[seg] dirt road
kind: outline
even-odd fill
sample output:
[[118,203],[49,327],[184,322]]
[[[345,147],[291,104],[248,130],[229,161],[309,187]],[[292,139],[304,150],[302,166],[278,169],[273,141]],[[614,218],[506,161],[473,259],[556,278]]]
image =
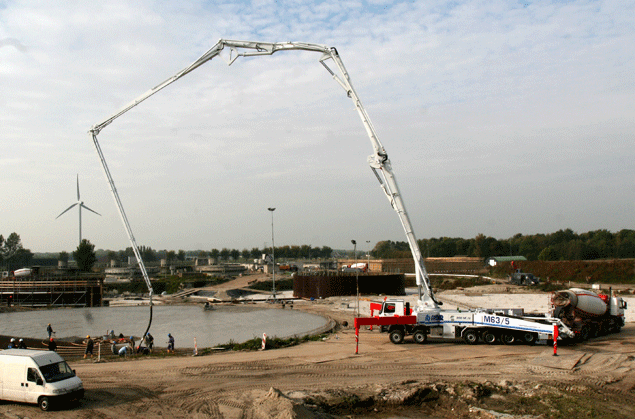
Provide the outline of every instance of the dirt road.
[[[0,402],[0,418],[107,418],[111,417],[224,418],[419,417],[479,417],[484,418],[509,417],[592,417],[635,418],[635,324],[628,324],[621,333],[591,340],[587,343],[559,348],[559,356],[554,357],[550,347],[517,345],[469,346],[462,343],[434,342],[418,345],[409,340],[399,346],[391,344],[386,335],[365,330],[360,333],[359,355],[355,355],[355,337],[353,328],[343,327],[323,341],[310,342],[290,348],[252,352],[225,352],[202,356],[172,356],[97,363],[85,360],[70,363],[85,384],[85,397],[80,405],[53,412],[42,412],[35,406]],[[297,309],[321,313],[352,324],[350,313],[337,310],[326,304],[296,304]]]

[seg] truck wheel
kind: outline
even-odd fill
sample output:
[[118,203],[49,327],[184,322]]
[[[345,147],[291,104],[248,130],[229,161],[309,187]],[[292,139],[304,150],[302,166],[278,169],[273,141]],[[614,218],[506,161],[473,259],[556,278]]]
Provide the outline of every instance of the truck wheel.
[[425,331],[423,330],[418,330],[414,332],[413,338],[415,342],[419,344],[423,344],[426,343],[427,339],[427,335]]
[[495,344],[497,339],[496,335],[492,332],[490,331],[486,331],[483,336],[483,340],[488,344]]
[[50,408],[50,403],[48,397],[43,396],[38,399],[38,404],[42,411],[48,411]]
[[467,344],[473,345],[478,343],[478,335],[476,331],[471,329],[465,331],[463,337],[464,339]]
[[394,329],[396,330],[391,331],[389,335],[390,341],[394,344],[399,344],[403,342],[404,338],[404,333],[403,331],[399,329]]
[[536,343],[537,339],[537,337],[535,333],[527,332],[525,334],[524,332],[523,338],[524,342],[529,345],[533,345]]
[[509,345],[513,344],[516,340],[516,338],[514,334],[510,333],[506,333],[502,335],[501,339],[504,344]]

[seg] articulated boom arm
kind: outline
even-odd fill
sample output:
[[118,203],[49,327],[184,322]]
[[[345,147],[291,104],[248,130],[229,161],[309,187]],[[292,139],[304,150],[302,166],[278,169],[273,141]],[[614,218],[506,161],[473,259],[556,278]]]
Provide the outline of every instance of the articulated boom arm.
[[[97,140],[99,132],[116,119],[156,93],[215,57],[220,55],[226,46],[229,50],[229,56],[224,58],[229,66],[238,58],[262,55],[271,55],[277,51],[296,50],[312,51],[322,53],[320,61],[334,79],[342,86],[354,103],[373,146],[374,154],[368,157],[368,161],[390,203],[398,215],[406,234],[415,264],[417,284],[419,288],[419,298],[424,305],[437,307],[437,303],[434,298],[421,253],[418,246],[386,152],[379,140],[371,121],[353,87],[348,74],[335,48],[322,45],[293,42],[271,43],[229,40],[222,39],[193,63],[176,74],[143,94],[104,121],[93,126],[90,130],[94,144],[111,187],[112,192],[141,270],[151,295],[152,288],[116,189]],[[324,63],[329,59],[333,60],[339,72],[339,76]],[[422,286],[425,294],[421,296]]]

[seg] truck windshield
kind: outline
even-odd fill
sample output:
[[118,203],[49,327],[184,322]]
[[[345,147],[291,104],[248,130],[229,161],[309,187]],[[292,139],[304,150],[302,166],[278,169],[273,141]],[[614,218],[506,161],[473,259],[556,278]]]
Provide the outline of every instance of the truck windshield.
[[40,370],[46,382],[50,383],[60,381],[75,376],[72,370],[66,362],[62,360],[62,362],[55,363],[43,366],[40,367]]

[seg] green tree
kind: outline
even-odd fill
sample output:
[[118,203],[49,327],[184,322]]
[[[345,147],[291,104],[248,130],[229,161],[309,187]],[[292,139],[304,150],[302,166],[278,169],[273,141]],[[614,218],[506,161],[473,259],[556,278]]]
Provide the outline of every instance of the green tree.
[[144,262],[153,262],[157,260],[157,255],[155,251],[149,246],[139,246],[139,251]]
[[333,249],[327,246],[322,246],[322,248],[320,250],[320,257],[323,259],[330,259],[333,251]]
[[0,254],[2,259],[10,271],[30,264],[34,254],[28,249],[23,248],[20,237],[17,233],[13,232],[5,239],[0,241],[2,245],[0,249]]
[[[373,256],[381,259],[398,258],[403,258],[410,257],[411,253],[407,242],[395,242],[389,240],[385,241],[380,241],[376,244],[371,253]],[[428,250],[431,245],[429,241],[424,244],[424,249],[427,244]],[[422,244],[419,244],[420,249]]]
[[616,236],[616,252],[618,258],[635,258],[635,231],[631,230],[621,230]]
[[297,259],[301,258],[301,250],[300,246],[296,245],[291,245],[289,251],[289,257],[293,259]]
[[223,261],[227,261],[230,255],[230,250],[227,248],[223,248],[220,252],[220,256]]
[[305,258],[310,258],[311,256],[311,250],[312,246],[310,245],[303,245],[301,246],[300,247],[300,257]]
[[241,255],[244,260],[248,260],[250,256],[250,251],[248,249],[244,248],[241,252]]
[[538,255],[542,249],[541,249],[535,236],[525,236],[522,241],[519,247],[519,251],[520,255],[525,256],[529,260],[536,260]]
[[291,250],[289,245],[285,245],[281,247],[276,249],[276,256],[282,258],[290,258]]
[[[64,251],[63,251],[59,253],[58,260],[64,262],[64,263],[68,262],[69,258],[69,256],[68,252]],[[108,253],[110,254],[111,252],[110,252]],[[117,253],[113,252],[112,253],[116,253],[115,254]]]
[[233,261],[237,261],[240,256],[240,251],[236,249],[231,249],[230,251],[230,255]]
[[553,261],[558,259],[558,255],[554,248],[550,246],[548,246],[542,250],[538,256],[538,260],[545,261]]
[[2,252],[4,259],[11,261],[10,260],[17,254],[18,250],[22,248],[21,240],[19,235],[14,232],[8,236],[3,245]]
[[209,256],[215,260],[218,261],[220,255],[220,251],[217,249],[211,249],[209,253]]
[[90,272],[97,260],[96,254],[94,250],[95,246],[86,239],[82,239],[82,241],[77,248],[77,250],[73,252],[73,257],[77,262],[79,270],[85,272]]
[[471,246],[471,255],[477,257],[485,258],[486,249],[486,237],[484,234],[480,233],[474,238],[473,246]]
[[261,256],[263,252],[258,248],[254,248],[256,247],[252,248],[250,252],[250,256],[255,259],[260,259]]

